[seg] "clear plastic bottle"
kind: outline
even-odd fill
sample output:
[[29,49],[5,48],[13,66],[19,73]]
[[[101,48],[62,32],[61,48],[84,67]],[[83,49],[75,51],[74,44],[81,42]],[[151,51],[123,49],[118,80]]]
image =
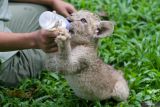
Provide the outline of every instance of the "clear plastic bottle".
[[39,23],[41,27],[41,28],[49,30],[52,30],[54,28],[65,28],[69,30],[70,23],[69,23],[67,19],[62,16],[58,14],[54,11],[53,12],[47,11],[46,11],[42,13],[39,18]]

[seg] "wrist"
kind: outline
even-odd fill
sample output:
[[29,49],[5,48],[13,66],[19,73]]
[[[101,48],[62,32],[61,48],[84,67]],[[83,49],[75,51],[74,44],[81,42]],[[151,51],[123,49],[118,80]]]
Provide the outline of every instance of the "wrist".
[[31,49],[38,49],[39,48],[37,44],[37,31],[33,32],[32,32],[27,35],[26,36],[27,41],[28,39],[28,44]]
[[52,0],[52,4],[51,5],[53,6],[57,4],[57,2],[63,1],[65,0]]
[[52,0],[53,2],[60,1],[65,1],[63,0]]

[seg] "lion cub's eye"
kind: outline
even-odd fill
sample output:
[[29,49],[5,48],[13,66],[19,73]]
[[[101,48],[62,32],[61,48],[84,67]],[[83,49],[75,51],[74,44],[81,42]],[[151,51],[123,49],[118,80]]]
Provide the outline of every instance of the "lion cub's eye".
[[81,21],[83,23],[87,23],[86,19],[84,18],[82,18]]

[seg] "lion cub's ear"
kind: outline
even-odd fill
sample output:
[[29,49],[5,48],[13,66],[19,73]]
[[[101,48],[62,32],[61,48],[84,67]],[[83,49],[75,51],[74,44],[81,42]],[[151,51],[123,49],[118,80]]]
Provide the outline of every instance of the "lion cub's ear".
[[113,33],[114,27],[114,26],[113,22],[109,21],[101,21],[99,24],[99,26],[97,30],[97,35],[95,35],[95,38],[100,38],[104,37],[109,36]]

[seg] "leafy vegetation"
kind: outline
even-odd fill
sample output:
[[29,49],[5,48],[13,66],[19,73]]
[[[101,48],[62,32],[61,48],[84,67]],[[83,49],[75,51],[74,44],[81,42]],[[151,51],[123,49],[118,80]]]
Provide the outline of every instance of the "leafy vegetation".
[[[41,74],[41,79],[36,79],[26,80],[21,83],[19,87],[13,89],[1,87],[0,96],[0,105],[4,107],[42,107],[114,107],[129,107],[154,106],[155,103],[160,102],[160,44],[160,4],[159,0],[67,0],[72,3],[79,9],[86,9],[94,12],[102,16],[102,19],[107,19],[111,20],[115,22],[115,30],[112,36],[108,38],[102,39],[99,42],[99,48],[98,53],[100,57],[105,61],[103,62],[113,65],[117,69],[121,69],[124,73],[125,77],[128,81],[130,89],[130,95],[127,101],[123,102],[116,102],[111,100],[107,101],[95,101],[93,102],[84,100],[76,97],[62,76],[52,73],[45,71]],[[106,13],[107,17],[104,15]]]

